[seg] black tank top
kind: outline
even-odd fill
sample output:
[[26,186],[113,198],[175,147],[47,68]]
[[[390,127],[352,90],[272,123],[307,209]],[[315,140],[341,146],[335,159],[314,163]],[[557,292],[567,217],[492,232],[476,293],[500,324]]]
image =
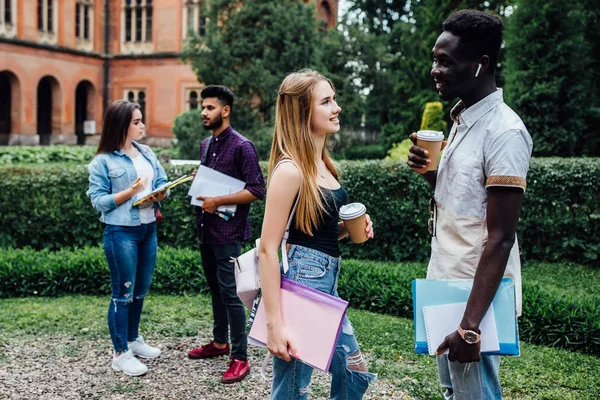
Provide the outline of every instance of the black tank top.
[[339,257],[340,253],[338,243],[338,229],[339,211],[340,207],[346,204],[348,200],[348,196],[346,190],[342,187],[332,190],[323,187],[325,194],[325,211],[321,222],[317,229],[313,230],[313,236],[310,236],[295,228],[295,216],[292,222],[290,228],[288,243],[302,246],[320,251],[333,257]]

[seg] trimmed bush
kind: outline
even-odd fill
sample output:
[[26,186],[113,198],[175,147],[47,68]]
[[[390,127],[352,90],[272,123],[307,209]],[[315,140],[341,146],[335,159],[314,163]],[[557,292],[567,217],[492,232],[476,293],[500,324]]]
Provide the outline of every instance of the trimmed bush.
[[[21,165],[46,165],[50,163],[71,164],[84,164],[90,161],[96,153],[97,146],[80,146],[58,145],[52,145],[50,146],[0,146],[0,166]],[[157,155],[170,157],[170,150],[154,146],[153,150]]]
[[173,122],[172,131],[177,140],[173,147],[176,157],[183,159],[188,159],[193,160],[199,158],[199,152],[201,141],[212,133],[204,129],[201,115],[202,111],[198,109],[193,109],[177,115]]
[[[28,249],[3,251],[0,255],[0,297],[49,296],[77,294],[110,295],[110,278],[103,251],[99,246],[72,251],[65,249],[55,252]],[[519,322],[521,339],[533,343],[585,352],[600,356],[600,300],[590,295],[567,295],[549,285],[523,279],[523,316]],[[411,284],[413,279],[425,277],[426,265],[421,263],[381,263],[349,259],[343,261],[338,289],[341,297],[349,301],[353,308],[408,318],[413,318]],[[196,249],[175,249],[161,246],[158,253],[158,263],[151,292],[175,294],[209,292],[200,265],[200,254]],[[537,264],[524,266],[524,270],[537,270]],[[569,269],[570,265],[561,265],[559,269]],[[593,275],[587,272],[588,278]]]
[[443,109],[443,104],[438,101],[434,102],[427,102],[422,116],[422,122],[421,120],[420,130],[431,130],[442,131],[445,135],[448,132],[447,127],[447,123],[445,120],[445,115]]
[[[89,247],[75,250],[63,249],[54,252],[47,250],[37,251],[31,248],[21,249],[8,249],[0,253],[0,297],[56,296],[74,294],[101,295],[110,294],[110,276],[103,249],[99,247]],[[151,292],[162,293],[209,292],[201,267],[199,250],[187,249],[177,249],[161,246],[158,252],[158,259]]]
[[374,144],[370,145],[358,144],[357,145],[351,146],[344,150],[343,155],[346,160],[367,160],[380,159],[384,157],[386,153],[385,149],[382,145]]
[[[599,244],[591,238],[600,237],[599,185],[600,159],[534,159],[531,164],[528,180],[528,190],[524,199],[518,233],[523,259],[562,260],[592,264],[598,260]],[[4,185],[0,203],[0,246],[21,248],[29,246],[35,249],[92,246],[101,243],[103,227],[85,194],[88,187],[88,170],[82,166],[46,166],[42,167],[0,167]],[[408,260],[425,261],[430,256],[430,238],[427,232],[427,202],[433,191],[424,180],[403,163],[378,161],[352,162],[341,162],[342,183],[348,191],[350,200],[363,202],[374,222],[375,240],[359,245],[353,245],[347,240],[342,241],[341,248],[344,255],[353,258],[403,261]],[[164,222],[158,227],[160,244],[176,247],[196,247],[195,215],[187,197],[187,185],[174,188],[170,197],[163,202]],[[260,234],[265,202],[260,201],[252,204],[250,219],[254,238]],[[180,167],[166,166],[168,177],[175,177],[191,172],[193,166]]]

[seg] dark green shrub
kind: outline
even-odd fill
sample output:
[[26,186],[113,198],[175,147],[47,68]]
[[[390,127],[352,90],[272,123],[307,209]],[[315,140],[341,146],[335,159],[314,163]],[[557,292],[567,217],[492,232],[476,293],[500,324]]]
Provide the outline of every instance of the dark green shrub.
[[345,159],[350,160],[366,160],[381,159],[385,157],[386,153],[385,149],[383,145],[374,144],[370,145],[358,144],[349,147],[344,150],[343,154]]
[[[0,297],[53,296],[72,294],[80,294],[97,295],[110,294],[110,276],[103,249],[99,247],[90,247],[74,250],[65,248],[55,252],[47,250],[37,251],[29,248],[23,249],[6,249],[0,255]],[[161,293],[207,292],[208,288],[201,268],[199,251],[192,249],[175,249],[161,246],[158,253],[158,260],[152,287],[152,292]]]
[[172,131],[177,140],[174,146],[174,154],[177,158],[194,160],[199,159],[200,144],[202,140],[210,136],[211,132],[204,129],[201,114],[201,110],[195,109],[177,115],[173,122]]
[[[9,249],[0,253],[0,297],[53,296],[72,294],[110,295],[110,277],[103,251],[99,246],[75,250],[65,249],[53,252],[47,250],[37,251],[30,249]],[[520,339],[528,342],[580,351],[600,356],[600,300],[590,294],[566,295],[551,285],[523,279],[523,316],[519,319]],[[413,279],[425,277],[426,265],[419,263],[385,263],[350,259],[343,262],[338,288],[339,294],[355,308],[407,318],[413,318],[411,283]],[[177,249],[161,246],[158,253],[157,267],[151,291],[155,293],[181,294],[187,292],[198,293],[207,291],[204,275],[201,269],[199,251],[195,249]],[[549,271],[570,268],[568,264]],[[536,270],[534,264],[523,268]],[[549,281],[553,277],[545,275],[544,280]]]
[[[593,237],[600,237],[599,185],[600,159],[532,159],[528,180],[528,189],[524,199],[518,233],[523,259],[552,260],[567,260],[579,263],[593,263],[598,260],[599,246]],[[101,242],[103,227],[85,194],[88,187],[87,169],[82,166],[46,166],[42,167],[2,167],[0,171],[4,185],[0,203],[0,247],[32,247],[36,249],[93,246]],[[403,163],[376,161],[355,162],[346,161],[340,163],[342,171],[342,182],[348,191],[350,200],[363,202],[374,222],[375,240],[359,245],[354,245],[345,240],[341,243],[343,257],[384,260],[428,260],[430,253],[430,238],[427,232],[427,203],[432,191],[425,181]],[[187,197],[187,185],[174,188],[170,198],[163,202],[163,213],[165,220],[159,227],[159,239],[161,244],[177,247],[196,246],[195,215]],[[260,236],[264,204],[260,201],[252,204],[250,219],[254,237]],[[166,166],[167,174],[172,178],[191,172],[193,166],[180,167]]]
[[38,164],[39,165],[51,163],[66,163],[81,164],[89,162],[94,156],[97,150],[96,146],[79,146],[54,145],[50,146],[4,146],[0,147],[0,165]]
[[[0,166],[46,165],[49,164],[70,164],[74,165],[87,163],[96,155],[97,146],[91,146],[50,145],[52,146],[0,146]],[[153,151],[159,156],[169,157],[170,149],[166,149],[158,147],[153,147]]]

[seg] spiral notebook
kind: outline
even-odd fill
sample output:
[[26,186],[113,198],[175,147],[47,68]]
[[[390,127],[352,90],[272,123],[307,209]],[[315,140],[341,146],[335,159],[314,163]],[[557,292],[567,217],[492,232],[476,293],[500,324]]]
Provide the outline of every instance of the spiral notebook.
[[[414,316],[415,348],[416,354],[430,354],[431,350],[427,338],[423,311],[425,307],[444,306],[454,307],[452,305],[458,303],[466,303],[470,295],[473,282],[472,280],[448,280],[426,279],[415,279],[413,283],[413,308]],[[515,303],[515,286],[512,278],[503,278],[498,288],[489,310],[492,310],[495,324],[499,347],[498,351],[481,351],[485,355],[508,355],[519,356],[520,350]],[[450,322],[452,331],[456,330],[461,319]],[[435,316],[436,324],[447,315]],[[446,311],[442,308],[442,315]],[[436,346],[433,351],[437,350]]]
[[[435,355],[435,351],[444,340],[446,336],[452,333],[456,330],[462,319],[466,308],[466,302],[447,304],[423,307],[423,315],[424,319],[428,350],[430,355]],[[481,322],[479,328],[481,332],[481,337],[480,350],[482,353],[489,352],[496,352],[500,350],[498,337],[493,307],[490,307]],[[447,349],[444,354],[448,354]]]

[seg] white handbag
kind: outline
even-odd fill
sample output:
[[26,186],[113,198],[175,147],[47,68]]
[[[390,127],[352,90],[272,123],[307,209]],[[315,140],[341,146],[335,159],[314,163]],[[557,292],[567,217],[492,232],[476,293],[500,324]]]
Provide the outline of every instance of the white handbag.
[[[251,310],[260,288],[260,274],[259,255],[258,255],[260,239],[256,239],[256,247],[250,250],[236,258],[231,258],[234,263],[234,269],[237,293],[238,296],[246,307]],[[298,204],[299,196],[297,196],[293,207],[289,216],[281,244],[281,251],[284,271],[284,275],[288,270],[287,251],[286,247],[290,226]],[[291,162],[295,164],[291,159],[283,159],[274,167],[273,172],[280,165],[286,162]]]

